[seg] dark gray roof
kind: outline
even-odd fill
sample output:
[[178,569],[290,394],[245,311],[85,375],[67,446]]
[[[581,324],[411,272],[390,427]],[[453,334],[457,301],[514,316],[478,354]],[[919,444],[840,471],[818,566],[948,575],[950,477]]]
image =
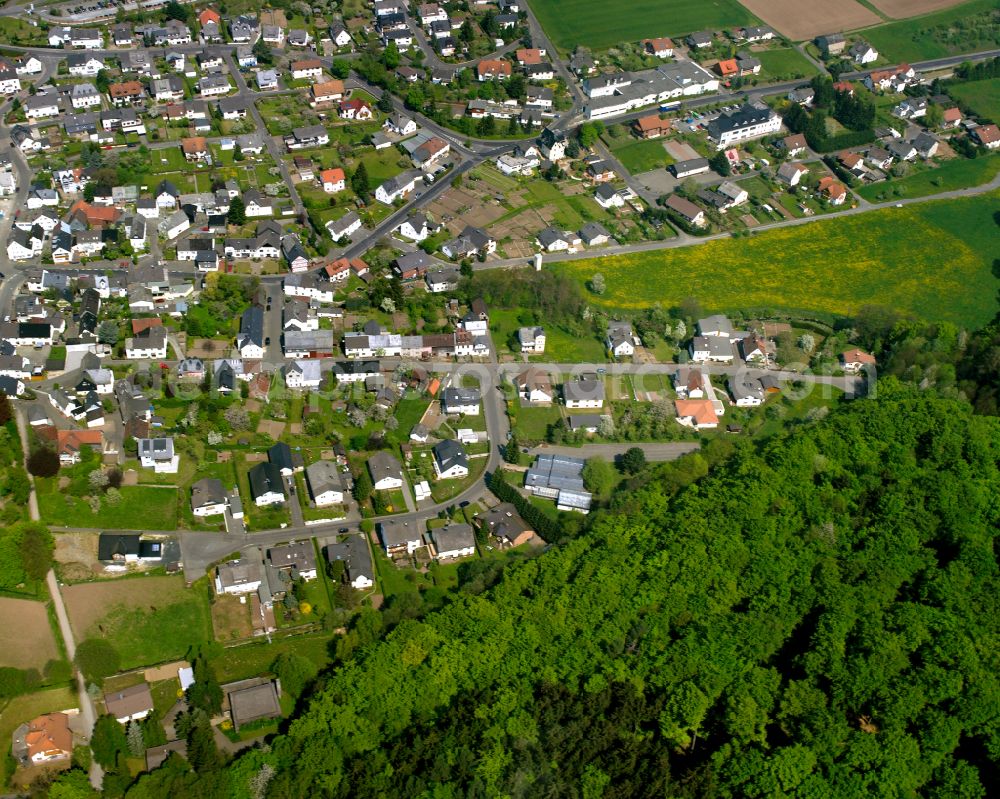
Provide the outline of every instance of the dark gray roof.
[[441,471],[446,471],[452,467],[457,465],[468,469],[469,462],[467,454],[463,446],[457,441],[448,439],[440,442],[433,447],[433,453]]
[[768,108],[758,108],[752,105],[746,104],[736,111],[724,113],[709,123],[708,132],[713,138],[717,138],[722,134],[760,124],[768,120],[773,112]]
[[525,475],[525,486],[529,488],[540,488],[578,490],[584,490],[582,473],[585,463],[584,459],[560,455],[539,455],[534,463]]
[[437,553],[459,550],[475,546],[475,534],[471,525],[451,523],[443,527],[430,531]]
[[285,470],[290,470],[294,469],[291,450],[288,444],[284,442],[277,442],[269,448],[268,453],[269,461],[280,469]]
[[264,345],[264,314],[263,309],[258,306],[253,306],[244,311],[242,316],[240,328],[240,342],[241,347],[245,343],[253,343],[263,347]]
[[419,528],[410,522],[391,520],[379,523],[378,528],[379,536],[384,546],[388,549],[404,546],[410,541],[419,541],[422,536]]
[[368,462],[368,467],[374,482],[378,482],[382,479],[389,477],[402,478],[402,468],[400,463],[394,456],[384,451],[380,451],[372,455]]
[[140,539],[139,534],[114,534],[104,533],[99,536],[98,549],[98,560],[107,561],[132,555],[139,555]]
[[567,401],[576,400],[589,400],[604,399],[604,383],[600,380],[589,378],[580,378],[582,379],[567,381],[563,386],[563,393],[564,397]]
[[273,567],[278,568],[291,568],[300,572],[314,570],[316,569],[316,560],[315,551],[311,538],[305,541],[281,545],[268,549],[268,557]]
[[284,495],[284,483],[278,467],[270,462],[262,462],[249,469],[248,476],[252,496],[255,499],[271,491],[278,492]]
[[307,466],[305,472],[310,493],[314,498],[328,490],[341,491],[343,485],[341,473],[336,463],[329,461],[317,461]]
[[191,499],[192,507],[196,508],[223,503],[226,495],[224,487],[220,479],[213,478],[205,478],[193,483],[191,490]]
[[580,230],[580,236],[584,243],[588,243],[596,238],[600,236],[609,236],[608,232],[604,226],[597,222],[587,222]]
[[365,577],[374,582],[374,572],[370,550],[362,535],[350,535],[342,542],[326,546],[325,553],[328,561],[332,562],[339,560],[345,563],[348,577],[352,581],[359,577]]

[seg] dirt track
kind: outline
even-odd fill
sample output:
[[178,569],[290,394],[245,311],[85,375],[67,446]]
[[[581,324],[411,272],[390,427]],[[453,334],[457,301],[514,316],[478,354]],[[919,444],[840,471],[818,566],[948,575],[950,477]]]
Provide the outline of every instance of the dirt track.
[[[783,34],[796,41],[807,40],[823,34],[845,31],[877,24],[882,21],[878,15],[853,0],[843,0],[833,3],[828,0],[741,0],[741,4],[765,22]],[[904,3],[908,0],[886,0],[893,3]],[[917,0],[924,3],[935,2],[939,0]]]

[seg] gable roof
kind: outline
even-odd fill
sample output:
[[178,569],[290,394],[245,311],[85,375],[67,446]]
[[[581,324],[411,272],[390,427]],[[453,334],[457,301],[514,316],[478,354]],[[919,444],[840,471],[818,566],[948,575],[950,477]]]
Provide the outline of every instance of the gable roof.
[[469,464],[467,454],[464,448],[459,442],[449,439],[436,443],[432,449],[435,458],[441,470],[446,471],[455,466],[463,467],[467,469]]
[[270,462],[260,462],[248,471],[248,478],[252,495],[255,500],[259,497],[271,492],[284,494],[284,483],[278,466]]
[[105,693],[105,703],[108,713],[118,718],[122,718],[146,711],[151,711],[154,707],[149,685],[144,682],[117,692]]

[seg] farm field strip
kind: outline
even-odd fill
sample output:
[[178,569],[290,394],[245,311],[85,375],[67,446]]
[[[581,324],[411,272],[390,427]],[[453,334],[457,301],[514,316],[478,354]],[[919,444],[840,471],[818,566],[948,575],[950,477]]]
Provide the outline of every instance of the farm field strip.
[[864,36],[884,57],[893,62],[928,60],[962,53],[991,49],[1000,45],[1000,25],[989,22],[989,15],[997,12],[997,0],[972,0],[934,13],[884,24],[864,30]]
[[734,0],[717,0],[711,3],[693,3],[688,0],[636,0],[628,5],[627,9],[613,9],[600,0],[531,0],[530,6],[554,44],[564,50],[570,50],[579,45],[597,49],[607,48],[623,42],[637,41],[654,36],[681,36],[697,30],[708,29],[717,30],[751,23],[756,20],[752,13]]
[[8,637],[5,645],[0,652],[0,666],[24,669],[34,667],[40,670],[50,660],[56,659],[60,656],[49,620],[45,603],[38,601],[5,597],[0,597],[0,627],[5,630],[17,630],[17,634]]
[[741,0],[742,4],[754,14],[776,30],[795,41],[810,39],[822,34],[874,25],[882,21],[877,14],[854,0],[841,0],[835,4],[824,0]]
[[889,17],[895,19],[904,19],[940,11],[961,4],[964,0],[867,0],[875,7]]
[[607,292],[591,301],[608,309],[634,310],[658,303],[668,306],[692,296],[711,312],[759,310],[812,314],[820,318],[849,315],[868,303],[890,306],[930,320],[949,321],[968,329],[980,326],[993,318],[998,281],[991,272],[998,226],[993,216],[1000,193],[995,192],[977,197],[932,202],[902,209],[893,208],[812,224],[763,232],[748,239],[722,239],[684,248],[566,262],[556,265],[584,284],[598,271],[605,277]]

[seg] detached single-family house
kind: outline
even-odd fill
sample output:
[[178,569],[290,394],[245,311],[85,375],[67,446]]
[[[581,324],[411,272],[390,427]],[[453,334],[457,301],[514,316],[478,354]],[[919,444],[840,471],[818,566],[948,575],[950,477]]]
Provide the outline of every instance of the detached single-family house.
[[856,64],[863,65],[875,62],[879,56],[878,51],[865,41],[858,41],[849,48],[849,56]]
[[331,168],[320,172],[319,179],[324,191],[330,194],[338,193],[346,188],[346,177],[343,169],[339,168]]
[[594,376],[592,377],[584,376],[578,379],[566,381],[563,385],[563,396],[566,407],[570,409],[599,408],[603,407],[605,391],[603,381]]
[[432,449],[434,469],[437,479],[455,479],[468,476],[469,472],[468,456],[464,448],[459,442],[448,439],[435,444]]
[[871,354],[859,349],[855,348],[840,353],[839,360],[843,371],[854,374],[861,371],[866,367],[876,365],[876,359]]
[[367,465],[375,490],[393,490],[402,488],[403,484],[402,468],[398,460],[386,451],[378,451],[368,461]]
[[259,507],[284,503],[286,498],[284,491],[284,481],[279,467],[271,462],[262,462],[257,464],[249,470],[248,477],[251,494],[255,503]]
[[375,199],[384,204],[391,205],[397,200],[405,197],[415,189],[417,179],[421,177],[421,173],[416,170],[404,172],[392,178],[388,179],[378,186],[375,192]]
[[407,521],[385,521],[378,524],[378,534],[386,553],[390,558],[393,554],[402,553],[411,554],[424,545],[421,531],[422,523],[419,528],[415,523]]
[[175,474],[178,470],[180,455],[175,451],[173,439],[168,437],[161,438],[142,438],[136,439],[138,449],[137,453],[142,467],[152,469],[157,473]]
[[518,338],[521,353],[543,353],[545,349],[546,340],[544,328],[537,326],[520,328],[518,332]]
[[105,708],[119,723],[123,724],[144,719],[154,709],[154,705],[149,685],[144,682],[119,691],[104,694]]
[[804,165],[796,163],[786,162],[779,167],[776,174],[777,180],[791,187],[798,186],[801,180],[809,171]]
[[701,399],[679,399],[675,401],[675,409],[677,422],[682,425],[696,429],[715,429],[718,425],[718,418],[711,400],[707,398]]
[[345,498],[343,483],[340,467],[334,461],[318,461],[306,467],[305,474],[307,484],[311,498],[316,507],[326,507],[343,503]]
[[192,511],[195,516],[204,517],[224,514],[228,507],[227,495],[221,480],[214,478],[205,478],[195,482],[191,489],[191,503]]
[[365,536],[361,535],[350,535],[342,542],[328,545],[325,549],[325,554],[329,563],[340,562],[344,563],[344,576],[347,582],[358,591],[373,587],[375,574],[370,551]]
[[606,345],[608,349],[615,358],[629,357],[635,354],[635,335],[631,324],[623,321],[612,321],[607,324]]
[[551,404],[556,397],[548,373],[536,368],[530,368],[514,377],[514,383],[520,400],[535,404],[546,405]]
[[442,392],[441,401],[441,409],[447,415],[478,415],[480,411],[481,393],[478,388],[469,388],[449,387]]
[[995,124],[985,124],[973,128],[970,135],[979,145],[991,150],[1000,148],[1000,128]]
[[685,198],[675,194],[670,194],[665,203],[666,208],[679,216],[684,222],[695,227],[702,227],[706,225],[707,221],[704,210]]
[[473,528],[470,524],[449,523],[443,527],[436,528],[429,533],[438,559],[455,559],[474,555],[476,550],[475,535]]
[[257,558],[250,556],[220,564],[216,570],[215,585],[216,593],[236,595],[255,593],[261,586],[264,566],[258,554]]

